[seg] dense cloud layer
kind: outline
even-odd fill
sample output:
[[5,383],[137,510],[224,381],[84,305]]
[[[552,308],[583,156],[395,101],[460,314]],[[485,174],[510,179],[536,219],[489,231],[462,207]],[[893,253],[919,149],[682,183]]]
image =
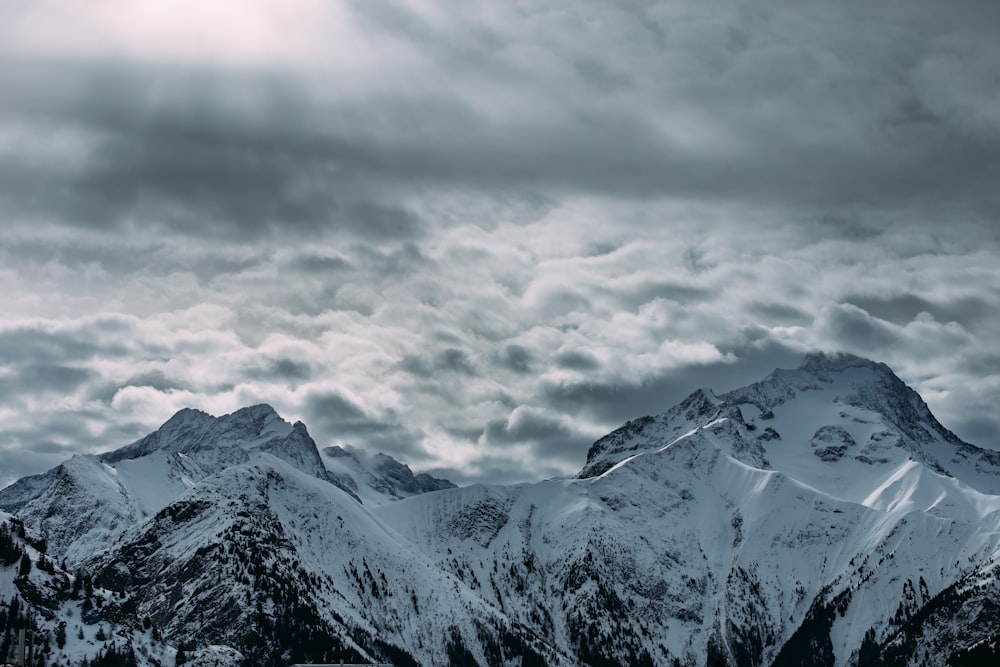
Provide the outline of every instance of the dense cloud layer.
[[1000,449],[1000,356],[996,351],[1000,313],[1000,88],[999,8],[995,2],[736,2],[510,3],[142,2],[51,0],[0,9],[0,288],[6,297],[0,330],[0,485],[75,453],[127,444],[187,405],[220,414],[254,402],[270,402],[288,419],[303,419],[321,445],[345,442],[383,451],[458,481],[528,479],[575,472],[592,440],[627,419],[665,409],[699,385],[725,390],[796,363],[807,349],[845,350],[885,361],[922,393],[940,419],[965,439]]

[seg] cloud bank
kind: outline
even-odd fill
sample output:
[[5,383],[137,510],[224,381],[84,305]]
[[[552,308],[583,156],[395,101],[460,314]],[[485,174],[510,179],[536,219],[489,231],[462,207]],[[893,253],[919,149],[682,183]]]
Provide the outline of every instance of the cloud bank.
[[50,1],[4,7],[0,30],[0,283],[5,299],[0,331],[0,484],[53,465],[74,452],[105,450],[140,437],[186,405],[221,414],[253,402],[270,402],[288,419],[303,419],[320,444],[347,443],[382,451],[459,482],[535,479],[577,471],[592,440],[629,418],[663,410],[700,385],[725,390],[797,362],[807,349],[844,350],[885,361],[924,396],[943,423],[976,444],[1000,448],[998,357],[1000,256],[1000,49],[994,39],[1000,13],[995,2],[849,2],[815,5],[787,2],[457,3],[106,2]]

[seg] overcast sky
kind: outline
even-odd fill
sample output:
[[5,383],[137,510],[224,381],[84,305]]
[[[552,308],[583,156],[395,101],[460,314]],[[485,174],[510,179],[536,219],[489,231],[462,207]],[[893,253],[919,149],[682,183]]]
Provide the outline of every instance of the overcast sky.
[[761,378],[775,367],[796,367],[807,350],[848,351],[886,362],[924,397],[940,420],[965,440],[1000,450],[1000,4],[992,0],[678,1],[552,2],[225,0],[0,0],[0,484],[47,469],[75,453],[105,451],[138,439],[187,405],[220,415],[252,403],[269,402],[288,420],[303,420],[320,446],[346,443],[381,451],[455,482],[532,480],[578,472],[592,441],[629,418],[663,411],[699,386],[724,391]]

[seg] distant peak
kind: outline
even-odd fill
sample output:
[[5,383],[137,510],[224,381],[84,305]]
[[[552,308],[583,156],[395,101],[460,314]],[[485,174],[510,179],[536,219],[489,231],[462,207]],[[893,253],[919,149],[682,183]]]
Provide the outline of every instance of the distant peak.
[[799,370],[811,373],[827,371],[838,372],[851,368],[868,368],[891,373],[890,369],[885,364],[844,352],[827,353],[823,352],[814,352],[806,355]]
[[234,416],[245,416],[255,420],[272,416],[278,416],[278,412],[270,405],[265,403],[261,403],[242,408],[231,414]]
[[337,445],[326,446],[322,451],[323,453],[331,457],[341,458],[342,457],[349,457],[354,458],[353,454],[342,447]]
[[213,416],[203,411],[194,408],[186,407],[176,412],[173,416],[164,423],[164,426],[205,420],[214,418]]
[[713,404],[717,404],[721,401],[716,395],[713,390],[707,387],[703,387],[695,390],[685,399],[685,402],[707,402]]

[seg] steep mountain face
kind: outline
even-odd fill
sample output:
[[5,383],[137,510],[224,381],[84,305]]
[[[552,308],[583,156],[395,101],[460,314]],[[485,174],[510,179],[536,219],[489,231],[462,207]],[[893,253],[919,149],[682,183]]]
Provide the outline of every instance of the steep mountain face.
[[448,646],[438,638],[453,636],[457,644],[483,655],[482,634],[493,636],[502,627],[516,644],[535,641],[530,631],[512,626],[506,617],[408,545],[357,502],[334,485],[304,473],[271,456],[264,455],[252,462],[227,468],[173,502],[151,520],[128,530],[116,546],[85,564],[99,584],[113,590],[136,591],[132,598],[138,616],[147,617],[168,636],[183,637],[198,644],[224,644],[235,647],[254,665],[274,660],[273,645],[306,646],[309,653],[290,654],[288,659],[328,661],[347,655],[367,659],[371,653],[404,664],[416,664],[407,648],[415,647],[423,663],[447,662]]
[[[47,546],[51,572],[18,574],[18,564],[0,564],[0,588],[49,611],[40,623],[54,632],[60,622],[91,622],[72,655],[83,655],[95,624],[102,624],[144,664],[170,664],[178,648],[207,664],[283,664],[291,661],[388,660],[400,665],[939,665],[982,664],[1000,652],[1000,456],[961,441],[934,418],[922,400],[884,365],[847,355],[810,355],[797,370],[777,370],[760,382],[719,395],[703,388],[663,414],[636,419],[594,443],[578,477],[523,485],[454,488],[386,457],[339,446],[318,451],[302,424],[289,425],[263,405],[218,418],[183,410],[154,434],[108,455],[80,457],[0,491],[0,507],[22,519],[32,558]],[[89,576],[101,605],[74,616],[71,582]]]

